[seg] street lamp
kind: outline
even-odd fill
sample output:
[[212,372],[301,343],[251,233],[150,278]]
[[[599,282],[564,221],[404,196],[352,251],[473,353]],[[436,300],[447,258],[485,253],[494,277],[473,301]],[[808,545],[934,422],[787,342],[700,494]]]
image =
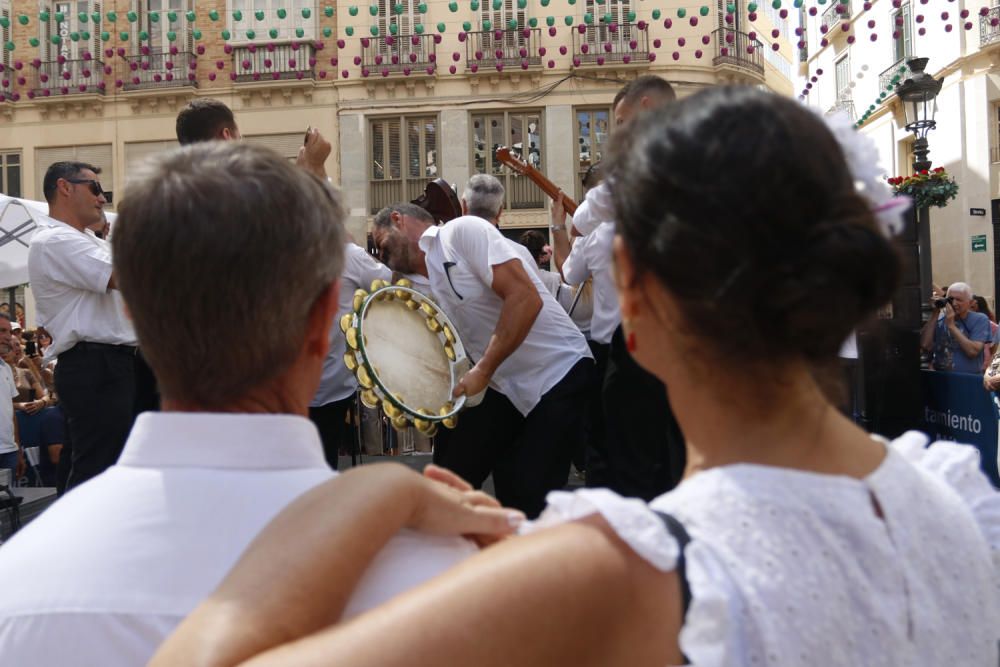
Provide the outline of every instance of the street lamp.
[[942,88],[942,82],[935,79],[924,71],[929,58],[911,58],[906,63],[911,75],[898,86],[896,92],[903,105],[906,122],[905,129],[913,133],[915,137],[913,148],[915,160],[913,164],[914,171],[918,172],[930,169],[931,163],[928,157],[929,149],[927,139],[927,133],[935,127],[936,98]]

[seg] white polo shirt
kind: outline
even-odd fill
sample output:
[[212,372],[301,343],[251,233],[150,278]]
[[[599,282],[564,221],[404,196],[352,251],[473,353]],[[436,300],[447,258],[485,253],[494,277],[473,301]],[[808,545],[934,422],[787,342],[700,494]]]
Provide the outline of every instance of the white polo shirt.
[[615,219],[613,204],[610,188],[604,180],[596,186],[588,191],[583,202],[577,208],[572,217],[572,225],[584,236],[591,234],[603,222]]
[[391,270],[376,260],[365,250],[353,242],[348,242],[345,246],[344,268],[340,278],[340,288],[337,314],[330,332],[330,351],[324,362],[320,383],[310,407],[322,406],[349,397],[356,391],[357,381],[354,375],[345,365],[343,359],[346,349],[346,340],[339,327],[340,317],[352,310],[354,293],[358,288],[370,290],[371,284],[375,279],[391,280]]
[[[326,465],[317,431],[311,422],[299,416],[146,412],[139,416],[117,464],[64,496],[0,548],[0,572],[7,573],[0,598],[0,654],[4,665],[71,665],[132,666],[145,664],[177,624],[219,584],[249,543],[276,514],[302,493],[337,474]],[[344,617],[356,615],[438,574],[477,551],[464,539],[426,536],[403,531],[377,555],[348,604]],[[352,512],[354,507],[330,507],[330,512]]]
[[46,353],[48,360],[84,341],[120,345],[136,345],[137,341],[132,325],[126,315],[120,292],[106,289],[113,270],[110,245],[89,231],[81,232],[67,224],[47,216],[37,215],[38,228],[31,241],[28,256],[29,279],[36,304],[39,324],[46,327],[54,341]]
[[593,358],[585,339],[561,306],[557,303],[531,266],[492,225],[483,219],[464,215],[440,227],[430,226],[419,240],[420,248],[425,252],[428,275],[436,301],[455,324],[471,358],[476,361],[482,358],[499,320],[503,301],[492,289],[494,266],[513,260],[521,262],[542,300],[542,308],[524,341],[496,370],[490,384],[496,390],[504,394],[522,414],[527,415],[547,391],[557,384],[581,358]]
[[0,360],[0,454],[4,454],[17,451],[17,446],[15,442],[13,423],[14,412],[13,405],[13,400],[19,393],[14,380],[12,370],[8,364]]
[[615,232],[614,223],[604,222],[599,225],[596,230],[587,236],[576,241],[562,267],[564,278],[573,285],[583,283],[589,276],[593,275],[593,312],[590,327],[590,336],[593,341],[605,344],[610,343],[613,334],[621,321],[621,313],[613,273],[613,243]]

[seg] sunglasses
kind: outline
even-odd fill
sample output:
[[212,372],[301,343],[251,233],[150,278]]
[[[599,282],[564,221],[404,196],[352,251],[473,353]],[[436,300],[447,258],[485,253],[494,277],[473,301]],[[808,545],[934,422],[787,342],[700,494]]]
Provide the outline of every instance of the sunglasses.
[[68,183],[79,184],[88,184],[90,192],[95,196],[101,196],[106,194],[101,185],[97,180],[91,179],[66,179]]

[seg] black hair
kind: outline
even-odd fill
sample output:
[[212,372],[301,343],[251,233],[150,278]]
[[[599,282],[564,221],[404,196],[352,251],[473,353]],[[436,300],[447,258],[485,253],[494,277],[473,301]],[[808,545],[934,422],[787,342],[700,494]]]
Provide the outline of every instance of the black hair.
[[526,247],[536,263],[538,263],[540,258],[544,253],[544,247],[547,243],[546,237],[540,232],[536,230],[525,230],[519,237],[518,242],[525,247]]
[[986,315],[991,321],[995,321],[995,318],[984,296],[976,295],[972,298],[977,304],[978,310],[981,314]]
[[612,109],[616,108],[622,101],[632,105],[645,96],[650,97],[656,97],[663,102],[669,102],[675,100],[677,96],[672,86],[667,80],[655,75],[642,75],[624,85],[615,96],[612,103]]
[[84,162],[70,161],[56,162],[49,166],[43,180],[43,194],[46,200],[50,205],[53,201],[57,187],[58,180],[63,179],[71,179],[79,175],[82,170],[89,170],[96,174],[100,174],[102,170],[98,167]]
[[891,298],[899,280],[900,262],[894,246],[879,230],[868,203],[856,191],[841,148],[820,117],[794,101],[746,86],[713,87],[637,119],[611,147],[605,162],[617,216],[617,228],[638,271],[652,273],[675,298],[683,312],[686,330],[726,351],[738,349],[743,360],[762,362],[796,357],[813,362],[831,362],[851,330]]
[[182,145],[217,139],[224,128],[235,130],[236,126],[234,114],[228,106],[219,100],[208,98],[199,98],[191,101],[177,116],[175,129],[178,142]]

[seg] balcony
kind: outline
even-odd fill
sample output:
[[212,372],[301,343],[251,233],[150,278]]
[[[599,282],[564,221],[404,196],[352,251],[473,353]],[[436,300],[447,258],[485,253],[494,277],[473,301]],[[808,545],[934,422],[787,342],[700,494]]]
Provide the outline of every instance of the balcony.
[[105,94],[104,65],[100,60],[56,60],[42,62],[35,72],[35,80],[32,85],[32,96],[36,98],[56,95],[93,94],[101,95]]
[[856,121],[856,111],[852,98],[842,97],[829,109],[827,113],[842,112],[846,113],[852,121]]
[[649,41],[647,31],[639,29],[636,24],[612,24],[607,26],[588,26],[582,35],[576,30],[572,30],[574,61],[574,65],[587,64],[602,65],[606,62],[613,63],[649,63]]
[[983,47],[1000,42],[1000,7],[991,7],[987,16],[980,16],[980,46]]
[[712,63],[717,66],[727,66],[750,71],[762,77],[764,73],[764,68],[762,51],[763,45],[759,40],[750,38],[747,33],[722,28],[712,32],[715,39],[715,56]]
[[419,73],[429,67],[433,68],[436,58],[435,42],[433,34],[384,36],[361,39],[362,51],[362,68],[387,76],[392,73],[402,73],[407,76],[412,72]]
[[540,28],[526,28],[510,30],[497,30],[468,33],[466,41],[466,64],[469,70],[474,73],[482,66],[499,70],[509,67],[519,67],[523,69],[541,66],[541,57],[538,51],[540,36]]
[[233,51],[233,70],[237,76],[234,80],[238,83],[265,81],[315,79],[315,56],[312,44],[296,42],[294,43],[238,46]]
[[905,61],[913,56],[904,56],[898,60],[885,70],[879,76],[879,92],[886,91],[892,94],[895,86],[892,79],[896,78],[896,83],[901,82],[906,76],[906,66]]
[[821,23],[829,28],[833,28],[840,20],[849,20],[851,13],[851,7],[850,0],[839,0],[826,9],[823,13],[821,19]]
[[128,91],[155,88],[159,90],[165,87],[197,87],[197,80],[190,75],[189,63],[196,62],[193,52],[181,52],[174,54],[167,52],[153,52],[155,53],[126,56],[126,64],[129,70],[124,77],[124,90]]

